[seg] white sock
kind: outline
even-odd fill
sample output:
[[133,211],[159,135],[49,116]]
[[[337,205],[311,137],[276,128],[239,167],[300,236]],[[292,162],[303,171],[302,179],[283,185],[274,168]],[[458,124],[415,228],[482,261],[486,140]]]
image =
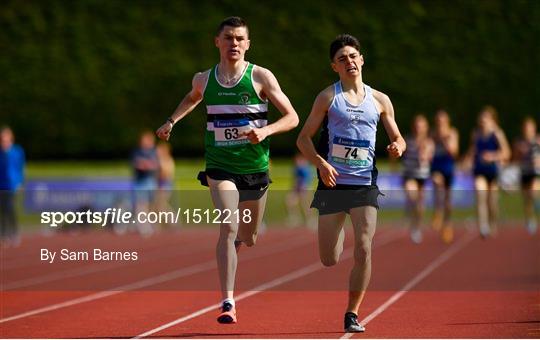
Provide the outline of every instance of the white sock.
[[222,306],[224,303],[228,303],[230,304],[234,307],[235,306],[235,302],[234,299],[230,298],[227,298],[222,301]]

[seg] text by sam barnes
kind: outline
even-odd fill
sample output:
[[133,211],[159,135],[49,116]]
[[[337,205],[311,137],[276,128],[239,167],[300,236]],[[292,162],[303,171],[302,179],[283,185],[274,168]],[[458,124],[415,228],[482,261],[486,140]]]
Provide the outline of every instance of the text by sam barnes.
[[64,261],[101,261],[105,262],[116,261],[137,261],[139,257],[138,252],[134,251],[106,251],[95,247],[92,251],[80,250],[76,251],[64,248],[59,251],[51,251],[51,250],[42,248],[40,251],[40,260],[45,261],[49,263],[53,263],[57,260]]

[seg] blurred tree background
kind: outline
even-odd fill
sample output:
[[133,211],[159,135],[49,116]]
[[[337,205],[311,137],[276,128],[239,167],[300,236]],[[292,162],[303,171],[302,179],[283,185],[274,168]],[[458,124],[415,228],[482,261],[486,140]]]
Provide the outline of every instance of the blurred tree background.
[[[211,67],[218,61],[218,53],[213,43],[216,27],[223,18],[232,15],[242,16],[248,21],[252,43],[246,59],[272,70],[304,121],[318,92],[337,79],[329,67],[328,45],[337,34],[348,32],[360,38],[365,59],[364,82],[390,95],[402,133],[408,133],[412,115],[422,111],[431,118],[438,107],[446,107],[462,134],[462,148],[465,148],[479,109],[485,104],[494,104],[499,111],[501,124],[510,138],[519,133],[521,118],[527,115],[540,116],[536,100],[540,100],[540,88],[536,83],[540,78],[540,6],[536,0],[376,1],[149,1],[92,0],[76,1],[51,1],[3,1],[0,7],[0,123],[13,126],[19,142],[25,147],[30,158],[124,158],[134,145],[141,129],[155,129],[163,123],[190,88],[193,74]],[[202,157],[205,110],[202,104],[193,113],[175,127],[171,140],[177,157]],[[272,138],[273,156],[293,154],[296,132]],[[378,150],[382,154],[388,138],[380,131],[378,138]],[[279,114],[273,107],[271,117],[277,118]]]

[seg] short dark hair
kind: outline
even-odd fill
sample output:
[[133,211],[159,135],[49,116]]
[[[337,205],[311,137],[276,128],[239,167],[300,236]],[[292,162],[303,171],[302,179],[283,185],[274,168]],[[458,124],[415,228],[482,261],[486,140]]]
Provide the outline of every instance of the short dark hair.
[[337,36],[336,37],[332,42],[330,46],[330,60],[332,60],[333,62],[334,57],[338,50],[346,46],[350,46],[360,51],[360,44],[358,40],[358,39],[351,35],[347,34],[341,34]]
[[225,26],[238,27],[245,27],[249,35],[249,32],[247,24],[245,20],[240,17],[236,16],[233,16],[225,18],[218,27],[217,31],[217,35],[219,35],[223,30]]

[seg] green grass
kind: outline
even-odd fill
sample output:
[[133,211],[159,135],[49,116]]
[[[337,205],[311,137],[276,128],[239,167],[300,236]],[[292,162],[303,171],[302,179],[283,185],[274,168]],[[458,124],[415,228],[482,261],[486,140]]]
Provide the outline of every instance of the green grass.
[[[29,162],[26,171],[26,179],[49,178],[67,178],[90,177],[128,177],[132,175],[129,161],[67,161],[53,162],[50,161],[46,162]],[[175,179],[175,188],[191,190],[200,189],[201,185],[196,178],[199,171],[204,170],[204,160],[178,159],[175,162],[176,166]],[[290,185],[290,176],[292,169],[292,164],[291,160],[282,159],[273,161],[272,160],[271,175],[274,182],[272,187],[278,189],[287,189]]]
[[[65,178],[88,177],[127,177],[131,176],[131,168],[128,160],[124,161],[63,161],[29,162],[26,171],[27,179],[46,178]],[[175,178],[175,188],[179,189],[196,190],[201,188],[200,183],[196,179],[198,172],[204,169],[204,160],[182,159],[175,160],[176,167]],[[272,159],[270,172],[273,182],[272,189],[277,190],[287,190],[291,187],[292,175],[292,160],[288,159]],[[382,162],[378,161],[377,167],[383,172],[396,167],[395,163]]]
[[27,179],[45,178],[88,177],[125,177],[130,176],[131,171],[129,162],[113,161],[49,161],[45,162],[29,162],[26,169],[26,175]]

